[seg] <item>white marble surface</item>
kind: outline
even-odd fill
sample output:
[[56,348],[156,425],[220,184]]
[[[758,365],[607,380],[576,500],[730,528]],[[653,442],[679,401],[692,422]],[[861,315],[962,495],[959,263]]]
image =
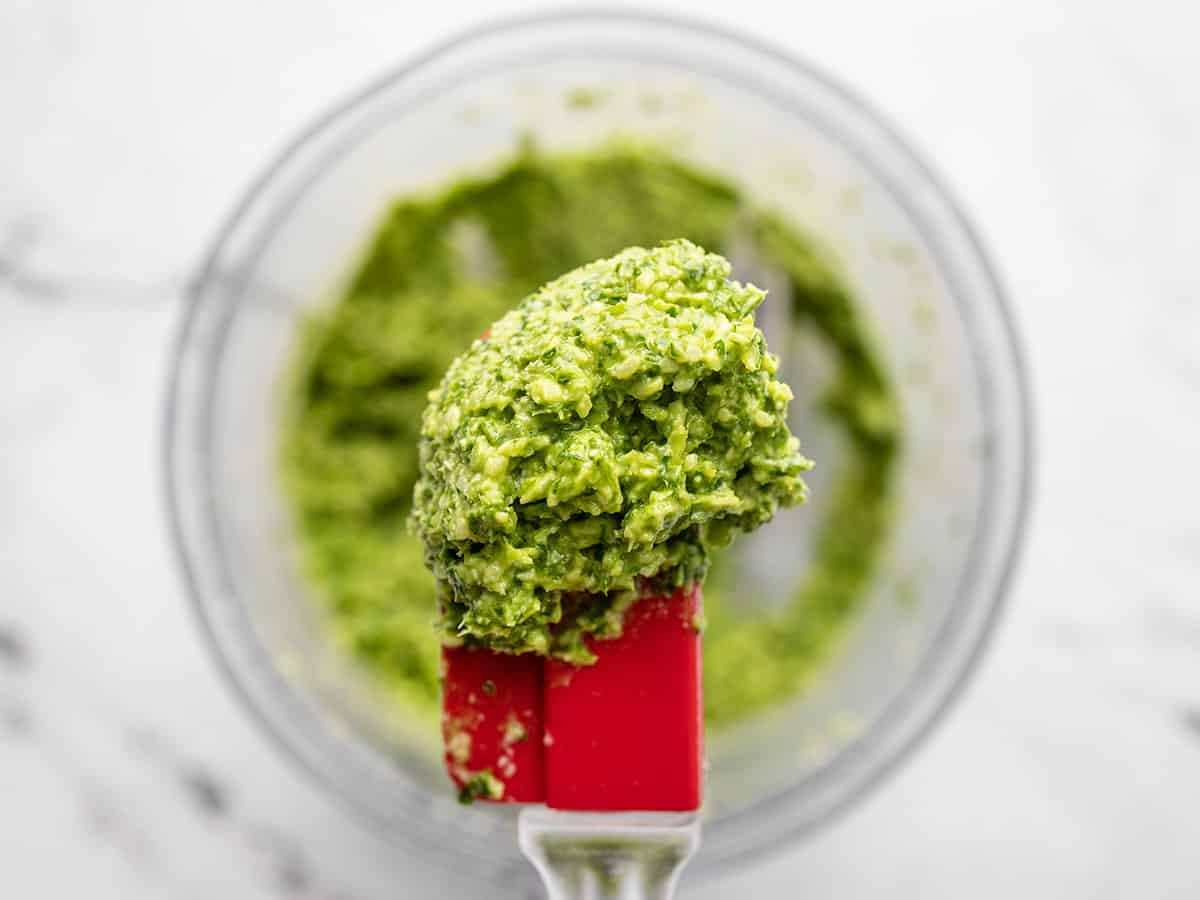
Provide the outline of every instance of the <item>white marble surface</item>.
[[[1200,58],[1185,4],[960,2],[692,3],[685,6],[767,36],[823,63],[876,99],[940,166],[976,216],[1010,285],[1031,358],[1042,430],[1035,518],[1010,613],[976,684],[921,755],[867,802],[811,841],[715,885],[690,885],[691,897],[1188,898],[1200,896],[1200,310]],[[464,896],[464,887],[366,833],[279,757],[225,690],[194,628],[167,543],[159,473],[160,421],[169,343],[180,315],[180,287],[217,222],[264,159],[317,109],[409,52],[480,16],[485,4],[343,0],[174,3],[145,0],[3,0],[0,11],[0,897],[24,898],[359,898]]]

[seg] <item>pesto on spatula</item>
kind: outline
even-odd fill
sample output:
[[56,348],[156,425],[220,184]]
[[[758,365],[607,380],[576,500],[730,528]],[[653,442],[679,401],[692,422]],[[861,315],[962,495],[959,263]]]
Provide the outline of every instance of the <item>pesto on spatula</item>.
[[729,262],[680,239],[649,250],[636,247],[569,272],[530,295],[454,362],[424,412],[413,518],[437,583],[443,636],[511,652],[535,652],[586,663],[590,657],[582,636],[615,634],[638,578],[651,577],[675,584],[704,575],[711,549],[769,520],[780,506],[797,504],[806,498],[801,474],[811,466],[785,423],[791,390],[776,377],[778,359],[769,353],[752,314],[765,297],[761,290],[729,280]]

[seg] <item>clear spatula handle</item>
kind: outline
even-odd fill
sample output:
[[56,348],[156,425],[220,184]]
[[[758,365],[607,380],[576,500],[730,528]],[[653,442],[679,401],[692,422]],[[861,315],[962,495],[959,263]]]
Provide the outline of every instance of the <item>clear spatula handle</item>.
[[531,806],[520,813],[518,830],[520,847],[538,871],[552,900],[668,900],[673,897],[681,870],[700,844],[700,817],[698,813],[594,813],[562,812]]

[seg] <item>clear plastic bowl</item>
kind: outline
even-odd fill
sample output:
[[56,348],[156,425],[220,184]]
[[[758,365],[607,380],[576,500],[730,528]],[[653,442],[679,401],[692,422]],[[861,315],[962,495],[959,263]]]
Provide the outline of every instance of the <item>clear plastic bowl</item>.
[[[750,196],[823,237],[840,258],[898,389],[905,422],[899,516],[885,564],[872,586],[863,613],[821,679],[800,701],[711,740],[707,837],[692,872],[723,867],[794,838],[839,812],[887,773],[928,733],[970,673],[996,617],[1012,568],[1029,492],[1030,424],[1022,365],[1000,288],[976,237],[944,188],[889,126],[853,95],[801,62],[752,41],[707,26],[635,14],[584,13],[510,21],[461,35],[387,77],[315,122],[258,179],[219,235],[195,285],[177,351],[168,417],[167,470],[176,541],[201,621],[232,684],[288,753],[382,830],[408,840],[420,853],[498,884],[527,877],[512,837],[512,810],[454,804],[426,730],[413,729],[322,633],[320,607],[300,577],[275,469],[280,383],[301,318],[336,292],[390,199],[496,163],[530,133],[547,149],[593,145],[618,130],[668,143],[678,155],[735,180]],[[753,550],[767,569],[795,567],[821,514],[819,474],[812,508],[774,524]],[[801,390],[795,405],[810,455],[836,460],[833,432],[804,416],[814,398]],[[605,99],[582,109],[563,100],[580,88]]]

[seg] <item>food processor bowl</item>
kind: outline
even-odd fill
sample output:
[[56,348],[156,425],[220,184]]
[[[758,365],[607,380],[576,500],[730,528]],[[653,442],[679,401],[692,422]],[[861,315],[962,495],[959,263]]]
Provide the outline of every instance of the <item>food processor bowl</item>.
[[[995,621],[1012,570],[1029,492],[1031,427],[1022,362],[1001,289],[973,230],[939,181],[892,129],[860,99],[804,63],[757,42],[705,25],[639,14],[586,12],[507,21],[459,35],[357,94],[309,127],[257,180],[222,229],[193,285],[175,359],[167,422],[167,479],[175,540],[200,620],[232,685],[286,752],[390,838],[494,884],[523,882],[529,873],[516,848],[512,809],[457,805],[441,768],[435,728],[412,720],[329,639],[320,602],[303,577],[277,467],[282,395],[299,328],[312,312],[335,297],[391,200],[491,167],[531,139],[547,150],[593,147],[619,134],[667,147],[678,157],[730,180],[758,205],[771,208],[826,243],[855,292],[899,401],[904,432],[892,537],[858,616],[820,676],[797,700],[710,737],[705,843],[690,872],[694,876],[745,861],[830,819],[892,770],[935,725],[969,674]],[[811,506],[782,516],[749,546],[762,572],[800,567],[821,511],[824,473],[817,468]],[[794,409],[808,455],[836,461],[837,437],[815,414],[817,380],[799,379]],[[789,372],[820,366],[819,351],[771,338]]]

